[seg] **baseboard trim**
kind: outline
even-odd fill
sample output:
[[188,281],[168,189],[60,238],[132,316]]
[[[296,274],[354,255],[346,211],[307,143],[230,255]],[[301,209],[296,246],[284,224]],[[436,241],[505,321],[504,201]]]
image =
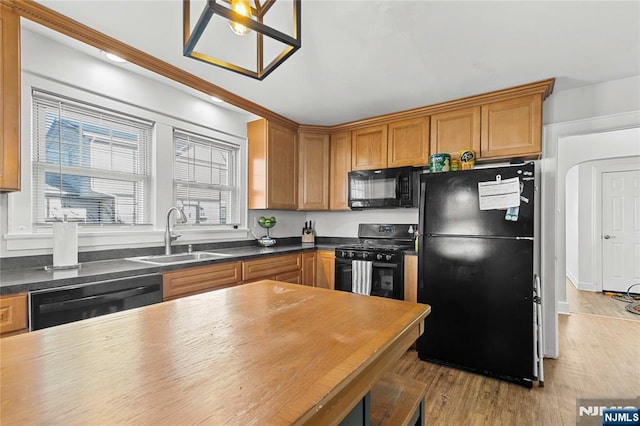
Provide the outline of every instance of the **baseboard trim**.
[[574,283],[578,283],[577,277],[570,271],[567,270],[566,275],[567,278],[574,287],[578,288],[578,286]]
[[576,289],[581,290],[594,292],[598,292],[599,290],[596,284],[592,283],[583,282],[579,282]]
[[558,301],[557,306],[558,310],[558,314],[564,314],[569,315],[570,313],[569,307],[569,303],[567,302]]

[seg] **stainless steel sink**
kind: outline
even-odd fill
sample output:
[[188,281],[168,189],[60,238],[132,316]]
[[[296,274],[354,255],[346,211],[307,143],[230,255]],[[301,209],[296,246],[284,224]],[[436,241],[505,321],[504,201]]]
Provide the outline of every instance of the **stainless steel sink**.
[[199,252],[185,253],[166,255],[158,255],[144,256],[131,258],[127,259],[130,260],[160,265],[166,265],[201,261],[225,258],[231,256],[229,254],[210,252]]

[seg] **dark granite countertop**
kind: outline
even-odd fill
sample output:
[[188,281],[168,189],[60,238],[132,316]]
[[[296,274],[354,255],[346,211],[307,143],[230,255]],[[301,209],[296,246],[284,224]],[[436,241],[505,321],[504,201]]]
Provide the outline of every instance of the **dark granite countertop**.
[[255,246],[247,246],[224,248],[220,248],[210,251],[221,252],[231,255],[229,257],[169,265],[155,265],[125,258],[82,262],[79,269],[63,270],[47,270],[43,267],[13,269],[0,271],[0,295],[18,293],[34,290],[60,287],[154,273],[220,263],[251,259],[267,255],[282,254],[294,252],[317,250],[333,250],[339,243],[329,242],[317,243],[319,244],[307,243],[287,244],[266,248]]
[[[229,257],[168,265],[157,265],[133,260],[129,257],[138,257],[141,253],[123,258],[96,260],[81,262],[80,268],[65,270],[47,270],[43,266],[31,267],[20,267],[8,269],[3,266],[0,276],[0,295],[19,293],[35,290],[68,286],[148,274],[155,274],[169,271],[219,263],[241,261],[269,255],[291,253],[315,250],[334,250],[337,246],[352,243],[354,239],[340,238],[321,238],[315,243],[296,243],[289,239],[285,244],[272,247],[259,247],[255,245],[248,245],[224,247],[195,248],[199,251],[212,251],[229,254]],[[416,255],[416,251],[406,250],[404,255]]]

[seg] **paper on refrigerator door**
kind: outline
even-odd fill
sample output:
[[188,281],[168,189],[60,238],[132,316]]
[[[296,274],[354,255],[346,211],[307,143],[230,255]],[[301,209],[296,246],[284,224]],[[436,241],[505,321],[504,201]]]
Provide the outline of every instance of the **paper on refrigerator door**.
[[496,181],[478,182],[479,204],[480,210],[507,209],[511,207],[518,207],[520,204],[520,191],[519,178],[517,177],[502,180],[498,174]]

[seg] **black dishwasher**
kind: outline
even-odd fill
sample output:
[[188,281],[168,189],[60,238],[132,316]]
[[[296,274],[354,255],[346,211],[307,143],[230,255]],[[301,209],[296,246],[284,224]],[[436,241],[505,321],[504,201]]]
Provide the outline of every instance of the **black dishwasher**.
[[103,315],[162,302],[162,276],[158,274],[150,274],[63,287],[28,292],[30,325],[30,330],[36,330]]

